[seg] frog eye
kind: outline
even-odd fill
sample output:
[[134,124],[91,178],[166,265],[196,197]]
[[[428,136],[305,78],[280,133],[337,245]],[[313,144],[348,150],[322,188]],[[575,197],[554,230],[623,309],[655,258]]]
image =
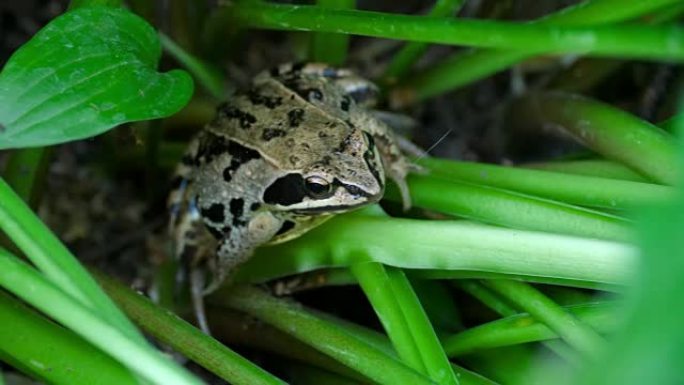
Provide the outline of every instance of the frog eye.
[[312,198],[317,199],[321,199],[326,198],[332,195],[332,184],[323,178],[316,176],[310,176],[305,179],[305,186],[307,194]]

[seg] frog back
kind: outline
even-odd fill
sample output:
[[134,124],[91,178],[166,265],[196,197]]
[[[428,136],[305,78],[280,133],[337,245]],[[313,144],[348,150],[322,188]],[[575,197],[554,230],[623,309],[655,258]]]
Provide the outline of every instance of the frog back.
[[[342,147],[356,131],[345,115],[351,107],[346,105],[346,97],[339,92],[333,84],[323,79],[293,80],[288,83],[282,79],[268,78],[254,83],[247,91],[237,93],[228,101],[218,107],[216,117],[205,129],[213,134],[232,140],[257,151],[269,162],[282,169],[296,170],[321,160],[322,154],[329,154]],[[346,106],[346,110],[338,111],[333,104]]]

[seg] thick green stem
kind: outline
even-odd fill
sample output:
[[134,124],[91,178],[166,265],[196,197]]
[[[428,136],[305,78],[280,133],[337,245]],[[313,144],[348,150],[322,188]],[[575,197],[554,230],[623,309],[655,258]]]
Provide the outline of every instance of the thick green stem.
[[152,348],[146,341],[139,339],[129,331],[114,324],[106,315],[98,314],[66,293],[35,270],[0,247],[0,286],[73,331],[95,346],[111,356],[128,368],[153,383],[160,383],[172,385],[200,385],[199,381],[188,372]]
[[552,124],[574,139],[607,158],[620,162],[655,181],[664,184],[674,184],[678,178],[676,166],[676,145],[672,136],[658,127],[612,106],[577,95],[551,92],[552,93],[534,93],[524,97],[511,105],[509,110],[514,124],[535,126]]
[[[130,338],[142,343],[144,340],[141,334],[102,291],[93,279],[77,260],[59,240],[31,210],[21,198],[14,193],[4,180],[0,179],[0,227],[26,256],[34,264],[44,273],[46,277],[63,291],[128,334]],[[0,270],[0,277],[9,274],[5,271]]]
[[[427,49],[428,45],[424,43],[412,42],[405,45],[393,58],[385,72],[384,79],[384,83],[395,83],[400,78],[408,73],[413,65]],[[458,11],[464,3],[464,0],[437,0],[434,5],[428,16],[433,17],[449,17]]]
[[655,184],[619,180],[544,171],[468,162],[449,161],[433,158],[425,158],[420,163],[427,166],[433,174],[456,181],[463,181],[505,189],[573,204],[592,207],[622,210],[664,202],[673,197],[675,192],[674,188]]
[[44,177],[47,171],[49,160],[52,153],[52,148],[37,147],[17,150],[11,153],[3,175],[7,182],[22,199],[28,203],[30,207],[35,208],[37,207],[42,196]]
[[[620,217],[563,203],[487,186],[444,179],[439,175],[426,176],[420,175],[413,175],[409,177],[411,197],[414,206],[424,208],[483,222],[513,228],[535,230],[603,239],[626,241],[631,240],[630,222]],[[390,185],[385,196],[392,200],[399,200],[400,196],[394,187]]]
[[[456,357],[480,350],[533,342],[552,340],[558,338],[558,334],[528,314],[522,313],[480,325],[450,336],[443,339],[443,345],[449,356]],[[580,321],[601,332],[612,332],[617,325],[615,313],[615,307],[611,304],[589,304],[587,305],[576,305],[563,308],[572,314]]]
[[83,384],[104,385],[108,384],[131,385],[140,383],[125,367],[72,332],[41,316],[4,292],[0,290],[0,324],[5,326],[0,327],[0,359],[46,383],[61,385]]
[[[316,33],[311,36],[310,52],[310,58],[314,61],[323,62],[334,65],[343,65],[346,59],[349,43],[349,34],[319,32],[321,33]],[[328,9],[355,9],[356,0],[317,0],[317,3],[320,7]]]
[[158,339],[225,380],[237,385],[281,385],[285,383],[265,371],[173,314],[157,306],[147,299],[102,274],[95,274],[98,281],[107,292],[128,315],[132,319],[150,334]]
[[408,280],[400,269],[384,266],[378,263],[360,263],[352,265],[351,269],[368,298],[381,321],[400,358],[415,369],[427,375],[439,384],[459,384],[452,370],[430,322]]
[[[395,90],[395,104],[401,105],[421,100],[455,88],[463,86],[484,78],[509,67],[520,61],[539,53],[555,53],[554,50],[535,50],[532,46],[518,45],[507,47],[516,51],[492,50],[473,50],[463,53],[458,53],[450,57],[433,67],[413,76]],[[631,19],[679,2],[676,0],[656,0],[652,1],[632,0],[588,0],[555,13],[537,21],[536,25],[581,26],[607,24]]]
[[529,284],[511,280],[484,280],[483,284],[509,300],[516,306],[527,312],[537,320],[547,326],[578,351],[591,358],[595,358],[606,341],[591,328],[543,294]]
[[419,385],[436,384],[427,378],[383,352],[359,339],[333,324],[310,313],[304,311],[299,305],[274,298],[260,290],[245,286],[234,288],[220,296],[215,296],[216,301],[251,315],[291,335],[363,374],[377,383],[390,385],[401,384],[412,384]]
[[346,214],[338,217],[292,241],[275,246],[259,248],[254,257],[236,273],[236,280],[262,281],[270,278],[327,267],[344,266],[366,261],[374,261],[388,265],[410,269],[439,269],[439,274],[477,272],[479,277],[488,272],[531,277],[543,277],[557,283],[581,281],[612,285],[627,283],[635,261],[636,251],[633,247],[619,243],[532,231],[512,230],[463,221],[432,221],[377,217],[360,214]]
[[681,40],[684,28],[673,26],[646,27],[635,25],[616,25],[597,27],[575,27],[476,20],[462,20],[404,15],[352,10],[334,10],[311,6],[300,6],[260,3],[241,3],[235,6],[223,8],[226,17],[232,17],[240,24],[251,27],[270,29],[344,33],[421,42],[495,48],[520,49],[529,52],[577,53],[650,59],[684,60],[684,44]]

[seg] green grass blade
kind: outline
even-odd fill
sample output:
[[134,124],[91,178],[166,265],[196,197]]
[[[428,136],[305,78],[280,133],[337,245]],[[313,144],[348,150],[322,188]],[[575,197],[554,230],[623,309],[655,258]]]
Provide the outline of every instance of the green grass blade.
[[329,322],[303,310],[301,306],[285,301],[274,298],[260,290],[245,286],[233,288],[219,296],[215,296],[215,300],[230,307],[249,314],[291,335],[305,343],[341,362],[378,383],[390,385],[401,384],[412,384],[419,385],[436,384],[427,378],[405,365]]
[[[444,348],[449,356],[456,357],[464,355],[480,350],[533,342],[550,340],[558,338],[558,334],[526,313],[521,313],[480,325],[447,337],[442,340]],[[609,303],[598,304],[576,305],[563,308],[582,322],[601,332],[612,332],[617,325],[614,305]]]
[[115,383],[119,385],[136,385],[140,383],[125,367],[72,332],[42,317],[2,291],[0,291],[0,324],[5,326],[0,328],[0,359],[46,383],[61,385],[83,384],[100,385]]
[[[672,184],[677,180],[676,159],[676,147],[672,136],[658,127],[610,105],[576,95],[550,92],[546,93],[532,94],[521,99],[510,108],[517,110],[513,119],[521,118],[520,123],[543,124],[553,123],[559,126],[576,140],[607,158],[620,162],[659,183]],[[523,110],[531,114],[523,117]]]
[[224,87],[224,80],[222,75],[219,71],[203,61],[187,52],[180,46],[165,34],[159,33],[159,39],[163,48],[189,71],[197,80],[199,84],[203,86],[214,98],[221,100],[225,98],[226,94]]
[[636,251],[633,247],[620,243],[530,231],[512,230],[462,221],[436,221],[387,218],[357,214],[336,216],[325,224],[292,241],[275,246],[259,248],[252,259],[235,274],[238,280],[262,281],[270,278],[328,267],[341,267],[366,261],[371,261],[408,269],[438,269],[442,277],[451,271],[460,272],[497,273],[530,277],[543,277],[550,282],[582,282],[611,285],[627,283],[635,261]]
[[545,171],[469,162],[451,161],[433,158],[421,159],[421,164],[426,165],[432,174],[452,180],[470,182],[510,190],[572,204],[591,207],[624,210],[656,203],[663,202],[674,196],[674,188],[655,184],[628,181]]
[[62,291],[33,269],[3,249],[0,249],[0,285],[15,295],[67,327],[141,376],[156,384],[173,385],[198,385],[202,383],[161,353],[150,347],[146,342],[142,342],[114,326],[110,321],[94,312]]
[[232,384],[241,385],[281,385],[285,383],[265,371],[191,325],[166,310],[159,307],[146,298],[136,293],[102,274],[95,274],[98,281],[108,293],[136,323],[153,336]]
[[[384,79],[384,83],[394,83],[408,73],[413,65],[427,49],[428,45],[424,43],[413,42],[405,45],[393,58],[385,72]],[[454,14],[461,8],[465,1],[463,0],[437,0],[428,15],[431,17],[448,17]]]
[[632,181],[635,182],[649,182],[646,178],[620,163],[601,159],[575,160],[532,163],[521,164],[520,167],[525,168],[537,169],[557,172],[569,174],[573,174]]
[[546,325],[553,330],[570,345],[588,357],[593,358],[597,356],[601,348],[605,345],[605,341],[592,328],[581,322],[577,318],[530,285],[525,283],[509,280],[484,280],[483,284],[510,301],[517,307],[527,312],[536,319]]
[[[491,50],[475,50],[450,56],[440,63],[412,77],[398,87],[395,91],[397,95],[411,95],[410,99],[401,100],[405,103],[421,100],[455,88],[461,87],[491,75],[529,57],[538,52],[530,51],[524,46],[517,46],[515,51]],[[645,2],[640,0],[589,0],[563,9],[536,22],[551,25],[595,25],[619,22],[637,17],[675,3],[679,0],[658,0]]]
[[[102,291],[98,285],[70,252],[30,209],[23,200],[14,193],[4,180],[0,179],[0,227],[13,242],[22,250],[29,260],[41,270],[47,278],[63,291],[125,332],[132,338],[140,342],[144,341],[143,337],[131,323]],[[0,270],[0,277],[8,273]]]
[[[310,51],[309,55],[312,61],[322,62],[338,66],[343,65],[346,59],[349,45],[349,35],[337,33],[328,33],[323,32],[311,35]],[[317,0],[317,3],[320,7],[328,9],[354,9],[356,4],[356,0]]]
[[44,174],[46,173],[50,157],[52,153],[51,148],[30,148],[13,151],[8,159],[6,167],[3,174],[7,182],[21,198],[29,204],[32,208],[36,208],[42,195],[42,185]]
[[[480,281],[470,280],[461,280],[456,283],[459,287],[477,299],[500,315],[509,318],[521,314],[521,313],[510,305],[509,302],[486,287]],[[577,352],[560,339],[548,341],[543,341],[542,344],[567,362],[573,364],[576,368],[581,364],[582,360]],[[466,341],[470,335],[466,333]],[[495,328],[498,332],[502,329]],[[517,326],[523,326],[518,323]],[[451,347],[454,348],[453,344]]]
[[226,17],[234,17],[237,22],[245,26],[269,29],[344,33],[421,42],[494,48],[519,49],[534,52],[572,53],[652,59],[684,60],[684,28],[676,26],[657,26],[619,25],[595,27],[573,27],[538,24],[474,20],[459,20],[352,10],[334,10],[311,6],[300,6],[260,3],[241,3],[235,6],[225,8]]
[[351,268],[381,321],[400,358],[413,368],[427,375],[439,384],[459,384],[452,370],[434,331],[419,301],[408,280],[400,269],[385,267],[377,263],[360,263],[351,266]]
[[[482,185],[443,179],[438,175],[429,176],[412,175],[408,178],[413,205],[461,217],[513,228],[535,230],[587,237],[625,241],[631,239],[630,222],[622,217],[546,199]],[[395,186],[389,185],[386,194],[386,199],[400,201],[400,196]]]

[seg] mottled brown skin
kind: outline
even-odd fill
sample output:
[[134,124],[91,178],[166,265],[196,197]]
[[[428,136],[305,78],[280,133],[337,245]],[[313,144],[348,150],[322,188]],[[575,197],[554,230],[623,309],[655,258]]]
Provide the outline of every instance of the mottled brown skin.
[[[410,166],[402,154],[390,129],[364,108],[373,104],[377,90],[373,84],[344,69],[336,69],[320,64],[287,64],[256,76],[248,90],[236,94],[218,108],[216,117],[191,143],[178,169],[169,203],[171,210],[170,230],[173,238],[175,253],[191,272],[191,285],[198,314],[202,318],[201,296],[217,288],[236,267],[251,256],[255,248],[263,244],[280,242],[299,236],[336,213],[347,211],[378,201],[383,195],[386,174],[399,185],[405,200],[405,206],[409,204],[405,178]],[[206,288],[206,273],[212,276]]]

